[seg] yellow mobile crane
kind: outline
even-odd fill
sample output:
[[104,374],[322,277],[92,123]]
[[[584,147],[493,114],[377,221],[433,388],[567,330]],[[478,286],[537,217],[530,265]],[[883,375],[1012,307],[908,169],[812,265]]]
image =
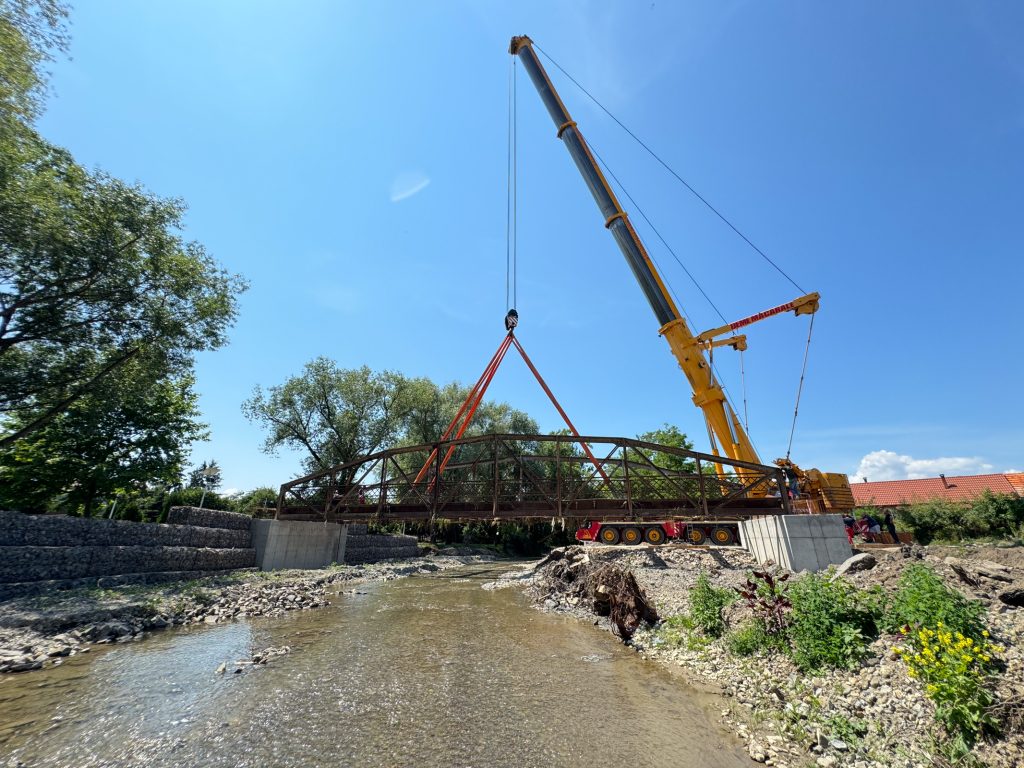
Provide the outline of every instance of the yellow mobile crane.
[[[754,463],[762,463],[739,419],[714,374],[704,353],[722,345],[740,350],[747,348],[745,335],[726,335],[752,323],[788,311],[798,315],[815,313],[819,305],[819,294],[811,293],[787,303],[697,335],[692,333],[657,271],[642,242],[612,190],[581,133],[559,96],[535,52],[532,40],[526,36],[518,36],[511,39],[510,53],[522,62],[557,128],[557,136],[562,140],[599,207],[606,227],[613,235],[660,323],[659,333],[664,337],[693,389],[693,403],[702,410],[708,425],[714,455],[721,455],[719,447],[729,458]],[[836,512],[853,508],[854,504],[847,476],[836,473],[825,473],[815,469],[804,471],[787,459],[776,460],[776,464],[796,475],[805,504],[795,504],[813,512]],[[752,493],[767,494],[769,490],[762,486]]]

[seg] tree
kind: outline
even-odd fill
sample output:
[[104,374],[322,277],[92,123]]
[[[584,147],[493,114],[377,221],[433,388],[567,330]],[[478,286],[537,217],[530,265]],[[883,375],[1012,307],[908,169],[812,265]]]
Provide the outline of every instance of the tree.
[[100,499],[109,499],[118,493],[146,492],[152,484],[174,484],[180,476],[186,445],[207,435],[197,419],[198,409],[192,373],[168,376],[163,359],[140,355],[120,367],[42,427],[0,451],[0,505],[34,512],[54,507],[90,515]]
[[[637,440],[689,451],[693,451],[693,443],[677,426],[666,423],[661,428],[638,435]],[[645,450],[641,452],[653,462],[664,469],[682,473],[696,473],[696,462],[684,456],[669,452]]]
[[51,49],[66,45],[62,24],[65,7],[55,0],[0,0],[0,100],[4,117],[0,122],[0,448],[42,427],[138,355],[163,357],[169,368],[189,369],[195,352],[221,347],[237,310],[236,295],[245,289],[245,281],[222,270],[197,243],[184,241],[179,234],[185,207],[180,200],[159,198],[138,185],[130,185],[102,173],[85,171],[67,152],[43,140],[28,122],[37,112],[44,75],[39,68]]
[[289,378],[283,385],[272,387],[265,393],[259,386],[243,405],[243,412],[249,420],[270,430],[263,444],[264,451],[273,454],[279,447],[290,447],[306,451],[303,466],[312,473],[376,451],[396,442],[411,409],[409,380],[400,374],[388,371],[374,373],[369,368],[343,369],[327,358],[320,357],[307,364],[301,375]]
[[[37,116],[41,109],[47,86],[47,73],[42,70],[46,63],[53,60],[55,52],[67,53],[68,37],[65,23],[68,13],[68,5],[58,0],[0,0],[0,67],[0,115],[9,120],[28,121]],[[9,122],[4,128],[9,129],[13,127]]]
[[[305,365],[302,374],[264,392],[259,386],[243,405],[245,417],[269,430],[262,449],[271,454],[283,446],[305,451],[303,466],[310,474],[396,445],[413,445],[438,441],[469,392],[457,383],[439,387],[427,378],[409,378],[392,371],[374,372],[367,368],[341,369],[331,360],[321,357]],[[526,414],[503,403],[482,402],[466,435],[496,432],[532,433],[538,430],[537,423]],[[412,464],[425,458],[410,455],[406,457]],[[351,479],[342,477],[342,484]]]
[[221,470],[214,459],[208,462],[204,461],[197,467],[190,472],[187,487],[192,488],[203,488],[209,491],[215,490],[221,485],[222,479]]

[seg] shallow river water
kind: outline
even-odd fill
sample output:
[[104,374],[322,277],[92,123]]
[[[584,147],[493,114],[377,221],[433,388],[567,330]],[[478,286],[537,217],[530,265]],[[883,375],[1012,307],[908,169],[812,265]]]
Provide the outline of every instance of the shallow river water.
[[[327,609],[214,626],[202,625],[156,633],[139,642],[97,648],[50,670],[0,677],[0,766],[253,766],[455,766],[459,768],[595,766],[645,766],[685,768],[752,765],[738,742],[709,716],[715,701],[623,647],[607,633],[573,620],[533,611],[517,590],[486,591],[480,586],[507,568],[470,566],[453,571],[357,586],[360,594],[338,594]],[[248,658],[252,650],[285,645],[294,650],[264,666],[233,675],[231,661]],[[230,663],[226,676],[214,674],[222,661]]]

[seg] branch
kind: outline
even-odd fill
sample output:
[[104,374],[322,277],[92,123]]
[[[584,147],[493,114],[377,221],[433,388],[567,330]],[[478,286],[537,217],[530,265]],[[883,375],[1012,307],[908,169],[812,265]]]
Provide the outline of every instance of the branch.
[[43,414],[12,434],[0,438],[0,449],[5,448],[22,438],[46,425],[50,421],[91,390],[98,381],[134,357],[141,351],[141,347],[135,347],[120,357],[109,363],[74,393],[60,401],[48,409]]

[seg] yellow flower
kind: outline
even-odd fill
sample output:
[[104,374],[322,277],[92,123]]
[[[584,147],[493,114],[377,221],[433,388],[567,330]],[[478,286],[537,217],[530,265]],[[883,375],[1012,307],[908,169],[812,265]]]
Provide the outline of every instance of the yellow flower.
[[986,630],[982,630],[982,633],[981,633],[983,637],[989,637],[989,632]]

